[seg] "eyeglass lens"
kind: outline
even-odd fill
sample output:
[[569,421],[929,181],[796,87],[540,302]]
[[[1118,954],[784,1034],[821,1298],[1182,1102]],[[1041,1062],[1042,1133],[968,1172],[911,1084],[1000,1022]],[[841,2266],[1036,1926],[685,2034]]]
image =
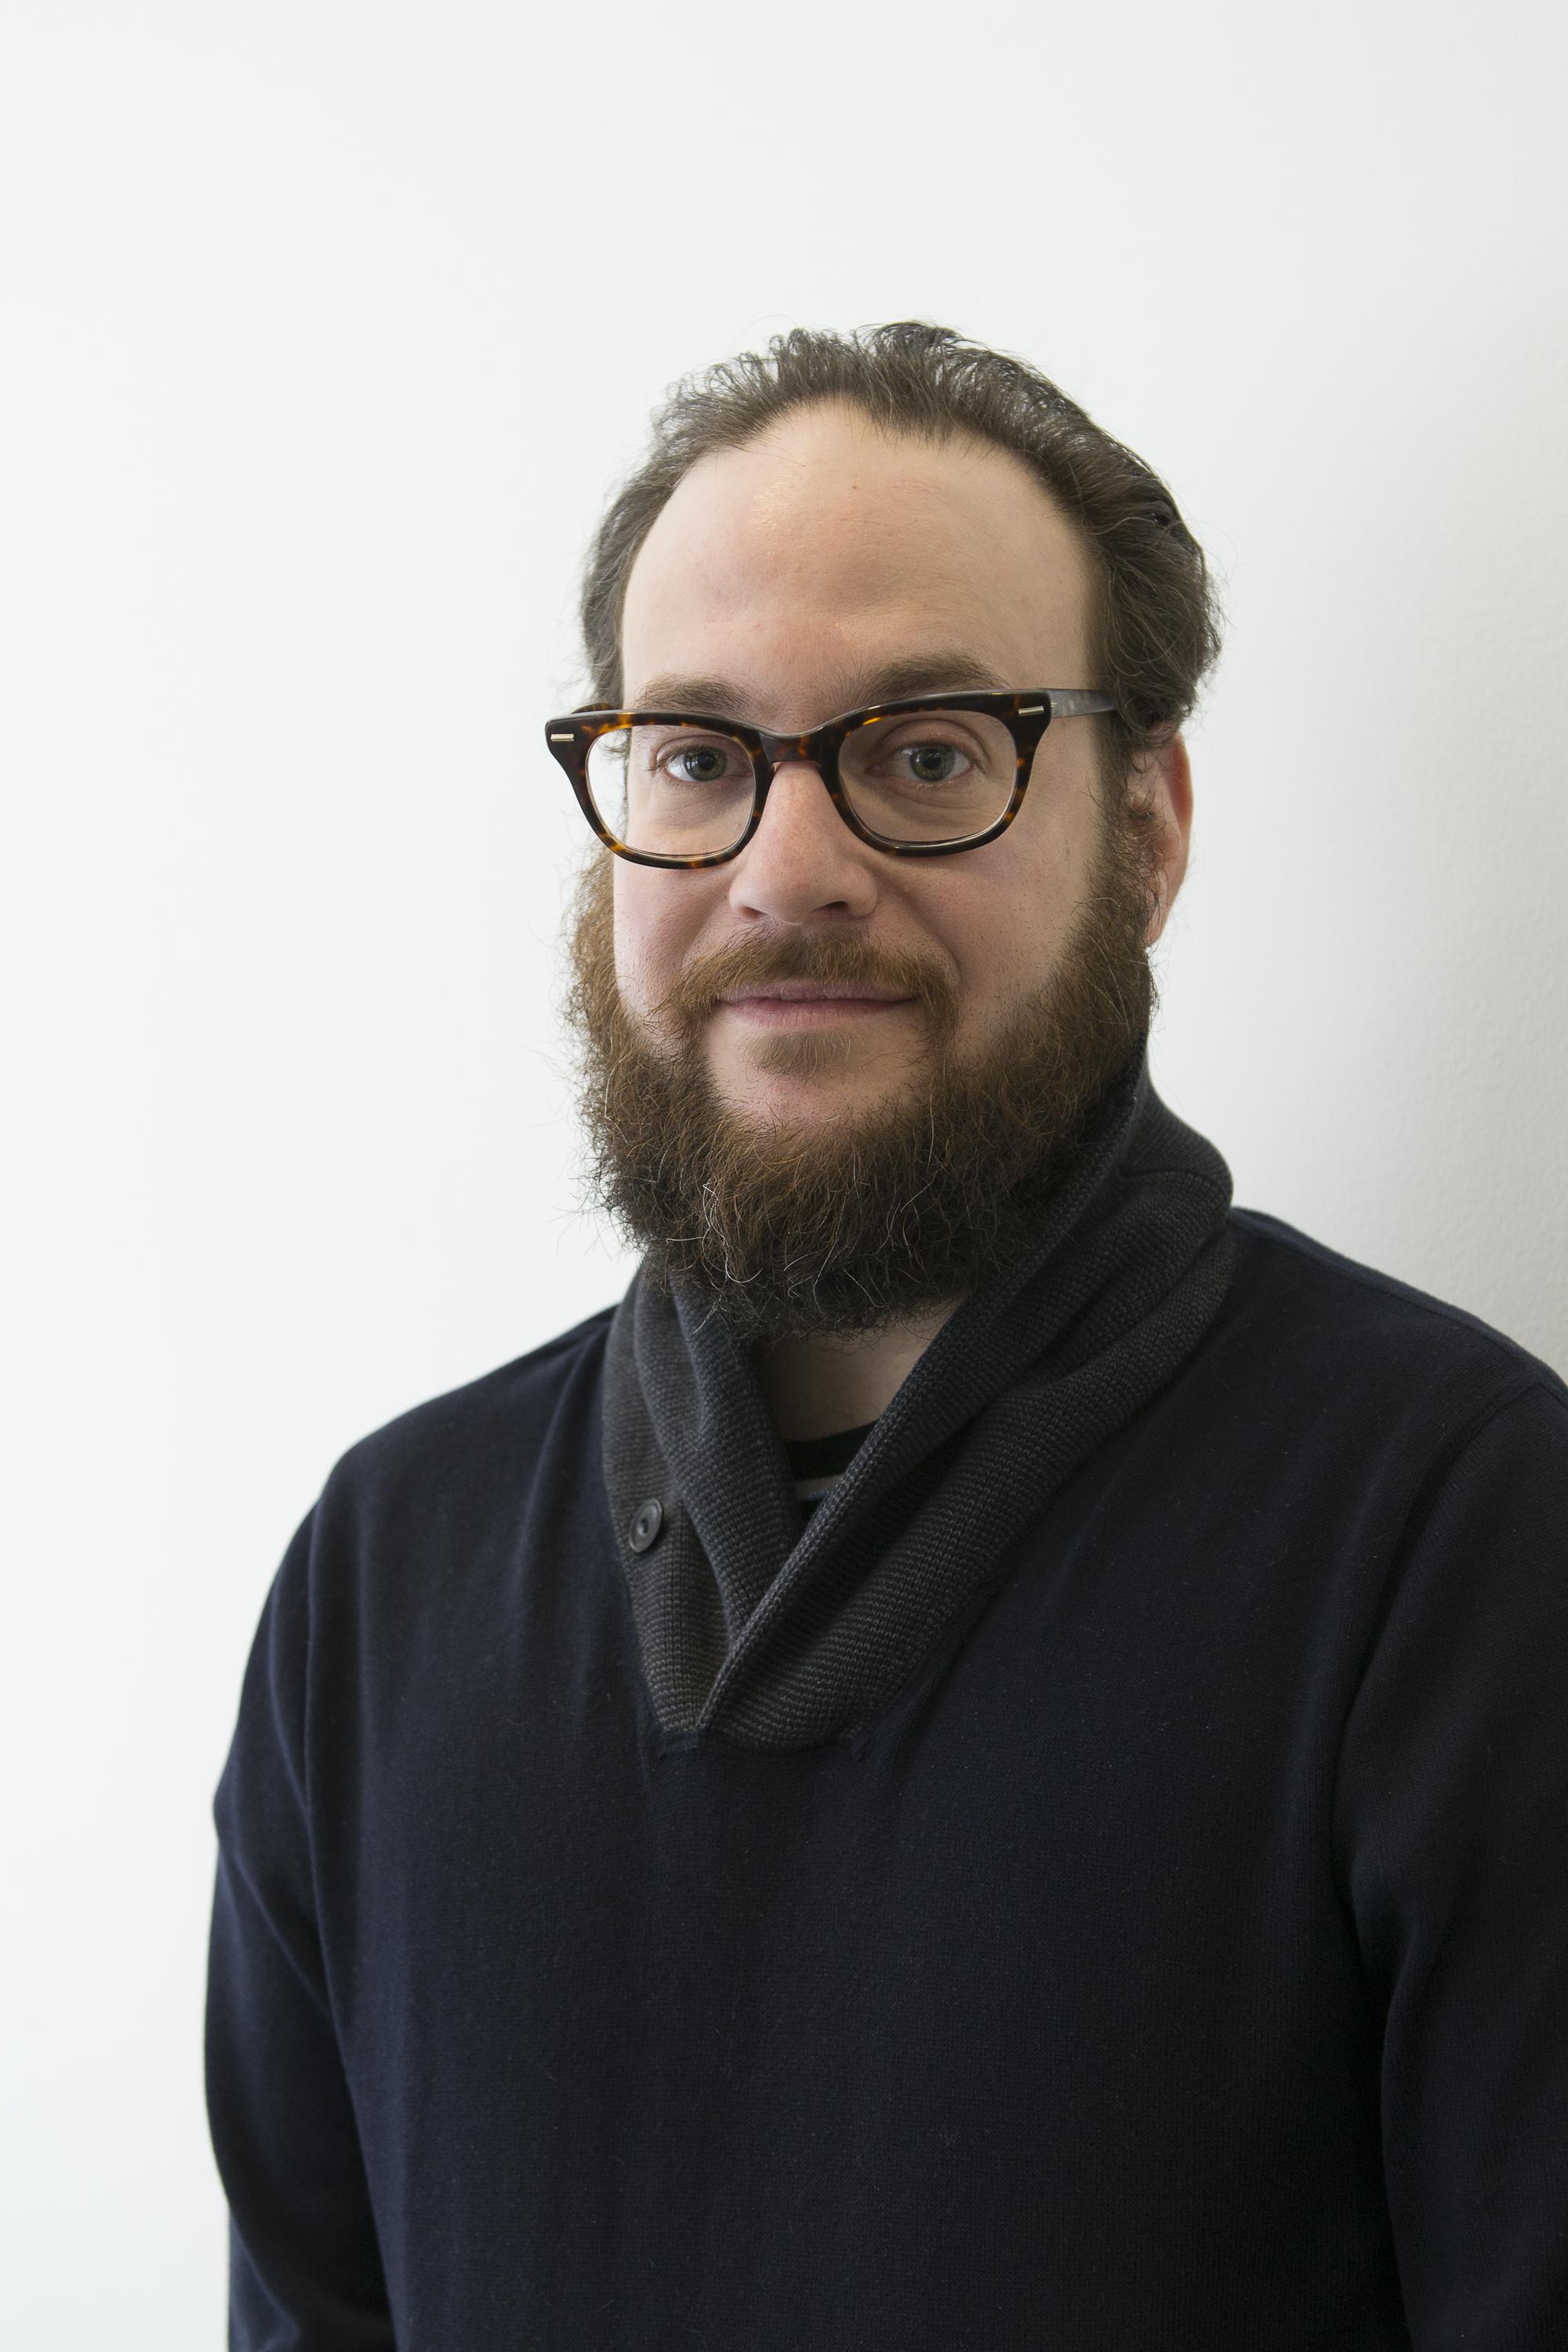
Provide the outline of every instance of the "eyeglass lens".
[[[990,712],[944,709],[864,720],[847,736],[839,754],[839,779],[847,800],[867,829],[889,840],[928,843],[963,840],[995,824],[1007,808],[1016,775],[1016,753],[1011,729]],[[630,848],[653,854],[699,856],[729,848],[743,835],[753,805],[753,774],[750,751],[738,739],[708,728],[644,722],[598,736],[588,755],[587,782],[595,808],[612,835]]]

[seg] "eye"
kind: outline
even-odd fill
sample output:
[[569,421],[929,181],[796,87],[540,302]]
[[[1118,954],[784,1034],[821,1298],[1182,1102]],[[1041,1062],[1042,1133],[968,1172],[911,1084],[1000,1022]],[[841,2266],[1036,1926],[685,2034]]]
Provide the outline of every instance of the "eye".
[[934,740],[923,740],[898,747],[889,757],[908,763],[904,772],[910,781],[924,784],[939,784],[956,781],[973,764],[964,751],[955,744]]
[[963,740],[962,728],[957,722],[943,722],[943,733],[930,732],[928,720],[919,732],[906,727],[898,739],[889,740],[879,730],[867,730],[867,739],[851,748],[851,762],[869,782],[931,788],[952,785],[972,777],[979,766],[973,749]]
[[653,762],[659,773],[677,784],[713,787],[750,778],[750,763],[740,746],[722,738],[689,737],[676,738],[660,747]]

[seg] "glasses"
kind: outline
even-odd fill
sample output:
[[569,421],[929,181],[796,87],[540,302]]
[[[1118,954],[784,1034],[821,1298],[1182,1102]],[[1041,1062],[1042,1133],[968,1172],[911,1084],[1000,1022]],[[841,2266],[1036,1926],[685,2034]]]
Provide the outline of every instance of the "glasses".
[[787,761],[814,763],[844,824],[863,842],[894,856],[949,855],[979,846],[1004,832],[1022,805],[1037,745],[1053,719],[1111,712],[1115,698],[1100,690],[1041,688],[1017,693],[950,693],[882,703],[845,714],[801,735],[780,735],[713,716],[666,710],[577,709],[547,722],[546,745],[567,774],[587,822],[611,852],[655,866],[696,867],[716,865],[736,856],[756,832],[776,770]]

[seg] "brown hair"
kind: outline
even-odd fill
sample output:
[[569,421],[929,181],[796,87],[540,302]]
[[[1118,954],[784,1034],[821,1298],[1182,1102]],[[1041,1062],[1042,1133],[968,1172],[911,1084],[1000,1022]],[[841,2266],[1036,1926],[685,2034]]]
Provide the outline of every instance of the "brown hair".
[[1220,648],[1220,613],[1204,555],[1163,482],[1141,458],[1101,428],[1053,383],[1024,362],[921,320],[858,328],[850,335],[798,328],[771,339],[765,354],[747,352],[681,379],[654,415],[650,451],[614,495],[587,554],[579,611],[594,700],[619,708],[623,692],[620,634],[626,583],[635,559],[658,515],[692,464],[709,453],[742,446],[789,411],[823,401],[856,406],[884,430],[942,443],[963,432],[993,443],[1022,458],[1083,535],[1093,557],[1100,588],[1089,631],[1098,675],[1079,682],[1114,693],[1117,710],[1102,719],[1110,782],[1120,794],[1139,756],[1166,740],[1185,721]]

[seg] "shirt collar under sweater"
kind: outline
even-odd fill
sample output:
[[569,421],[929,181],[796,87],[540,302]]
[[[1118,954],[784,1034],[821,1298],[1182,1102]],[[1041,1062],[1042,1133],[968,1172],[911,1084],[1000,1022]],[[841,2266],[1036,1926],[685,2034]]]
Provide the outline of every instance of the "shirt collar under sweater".
[[1145,1039],[1102,1098],[1071,1161],[1044,1203],[1036,1240],[1016,1264],[964,1298],[924,1350],[832,1490],[805,1523],[754,1358],[689,1284],[663,1295],[637,1275],[611,1321],[605,1365],[603,1467],[649,1692],[667,1738],[717,1735],[748,1748],[797,1749],[848,1735],[898,1690],[953,1615],[996,1570],[1010,1542],[1070,1474],[1182,1368],[1219,1313],[1231,1265],[1231,1172],[1215,1147],[1169,1111],[1150,1084]]

